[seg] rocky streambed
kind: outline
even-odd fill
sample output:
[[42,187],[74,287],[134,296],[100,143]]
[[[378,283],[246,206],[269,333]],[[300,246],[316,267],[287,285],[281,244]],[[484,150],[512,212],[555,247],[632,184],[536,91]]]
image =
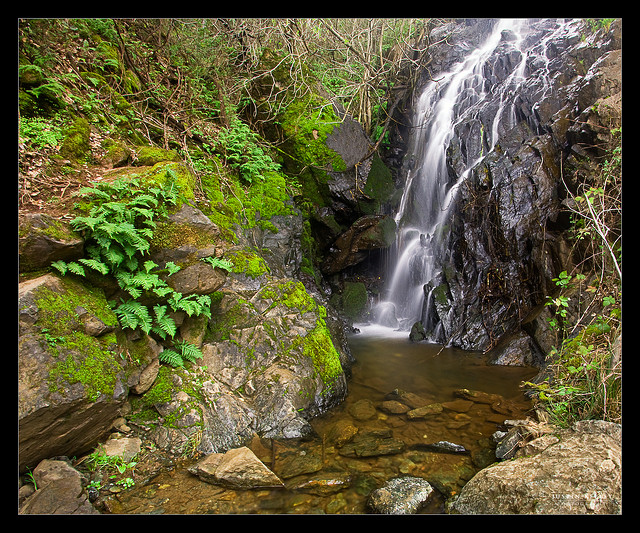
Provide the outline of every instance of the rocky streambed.
[[[499,429],[509,430],[509,421],[526,418],[530,405],[519,388],[520,381],[536,373],[534,368],[490,366],[480,354],[409,342],[405,336],[378,336],[366,332],[349,338],[356,361],[346,400],[325,414],[310,421],[313,432],[303,439],[269,439],[254,437],[247,445],[225,453],[205,455],[160,469],[157,474],[127,490],[114,486],[115,494],[105,490],[100,502],[104,512],[131,514],[224,514],[247,513],[356,514],[373,512],[406,513],[445,513],[445,501],[456,494],[481,469],[496,461],[496,444],[491,436]],[[387,493],[401,494],[401,503],[390,501]]]

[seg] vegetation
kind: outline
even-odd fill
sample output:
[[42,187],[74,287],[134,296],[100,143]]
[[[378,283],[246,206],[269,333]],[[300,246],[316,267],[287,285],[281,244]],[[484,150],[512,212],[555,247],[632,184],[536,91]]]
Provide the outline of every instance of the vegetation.
[[554,313],[549,322],[556,333],[557,345],[549,354],[551,379],[540,384],[526,383],[536,391],[539,399],[555,423],[565,427],[580,419],[603,419],[621,423],[621,376],[622,372],[621,343],[622,326],[621,321],[622,274],[621,269],[621,208],[622,172],[621,128],[617,127],[610,132],[613,142],[603,163],[577,191],[568,190],[573,221],[574,255],[580,259],[573,272],[562,271],[554,280],[559,290],[557,295],[548,297],[547,305]]

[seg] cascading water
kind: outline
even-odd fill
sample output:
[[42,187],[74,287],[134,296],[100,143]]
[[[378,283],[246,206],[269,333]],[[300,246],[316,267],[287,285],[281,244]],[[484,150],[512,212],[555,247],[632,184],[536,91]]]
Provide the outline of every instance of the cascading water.
[[[517,117],[515,104],[518,87],[525,80],[528,60],[539,57],[548,62],[545,40],[525,45],[529,22],[525,19],[504,19],[497,22],[484,42],[446,74],[439,75],[425,86],[416,104],[412,135],[409,142],[409,169],[402,199],[395,218],[398,228],[391,261],[385,297],[374,309],[374,319],[377,324],[408,330],[418,321],[422,323],[428,338],[437,342],[445,342],[439,318],[433,316],[434,299],[443,297],[435,292],[443,275],[442,268],[449,252],[450,222],[456,202],[456,193],[473,168],[495,148],[501,133],[515,126],[522,117]],[[448,151],[457,126],[464,126],[467,137],[460,140],[461,154],[454,170],[448,158]],[[486,102],[492,103],[493,114],[487,118]],[[556,23],[556,32],[563,24]]]

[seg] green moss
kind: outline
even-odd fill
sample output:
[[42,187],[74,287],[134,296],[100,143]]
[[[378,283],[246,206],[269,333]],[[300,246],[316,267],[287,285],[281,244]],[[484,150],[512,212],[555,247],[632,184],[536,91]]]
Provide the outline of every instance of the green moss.
[[51,335],[61,336],[74,329],[78,328],[81,322],[77,311],[78,307],[82,307],[95,316],[108,326],[118,326],[117,317],[109,307],[102,290],[98,288],[91,289],[77,281],[70,278],[62,278],[61,282],[65,293],[59,293],[44,286],[40,287],[34,291],[35,303],[39,310],[38,321],[37,325],[41,328],[46,328]]
[[60,341],[60,353],[67,350],[69,351],[65,359],[54,364],[49,373],[49,390],[57,390],[64,393],[66,386],[64,382],[70,384],[81,383],[85,390],[85,394],[90,400],[95,401],[103,394],[113,396],[119,372],[121,368],[116,359],[115,352],[116,338],[114,333],[97,338],[76,331],[66,334]]
[[165,365],[161,365],[157,376],[152,387],[144,394],[143,399],[145,405],[150,406],[161,403],[165,403],[171,401],[173,388],[173,384],[171,379],[172,369]]
[[232,272],[244,274],[254,279],[270,272],[268,265],[263,258],[251,250],[246,249],[228,254],[228,258],[233,263]]
[[366,310],[368,301],[368,296],[366,288],[363,283],[346,282],[340,299],[342,309],[346,316],[352,320],[356,320],[361,317]]
[[290,174],[299,176],[303,197],[314,205],[320,207],[326,205],[329,195],[327,171],[346,171],[346,166],[341,156],[326,145],[327,137],[340,122],[330,103],[317,96],[293,101],[282,114],[280,121],[286,140],[284,144],[284,163]]
[[90,145],[89,143],[91,130],[89,122],[83,118],[76,118],[73,122],[64,132],[64,138],[60,150],[61,156],[74,162],[84,162],[90,157]]
[[173,150],[166,150],[158,147],[146,146],[137,147],[137,164],[141,166],[152,166],[160,163],[169,161],[172,162],[178,162],[181,160],[179,154]]
[[325,392],[329,391],[332,384],[343,372],[339,355],[333,344],[329,331],[324,320],[325,319],[319,318],[316,326],[304,339],[303,355],[310,358],[313,361],[314,367],[319,374],[326,387]]
[[366,214],[375,214],[379,212],[380,205],[391,200],[395,191],[395,187],[390,169],[384,165],[377,153],[374,156],[372,163],[363,192],[370,200],[359,202],[360,211]]

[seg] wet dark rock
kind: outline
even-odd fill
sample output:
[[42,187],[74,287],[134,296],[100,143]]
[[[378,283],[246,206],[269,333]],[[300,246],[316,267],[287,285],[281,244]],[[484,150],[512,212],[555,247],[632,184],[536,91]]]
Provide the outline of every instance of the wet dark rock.
[[370,457],[382,455],[391,455],[403,452],[405,449],[405,445],[403,441],[393,438],[391,429],[361,428],[358,433],[354,438],[339,449],[340,455],[351,457]]
[[380,488],[373,491],[370,495],[367,502],[368,507],[375,513],[384,514],[414,514],[423,506],[432,494],[433,489],[429,483],[425,479],[414,477],[401,477],[389,480]]
[[432,451],[443,453],[462,454],[468,454],[469,452],[464,446],[446,441],[438,441],[438,442],[423,444],[421,443],[412,445],[412,449]]
[[348,267],[356,265],[366,259],[369,251],[388,247],[394,242],[396,224],[392,217],[385,215],[366,215],[355,221],[347,231],[343,233],[334,241],[322,266],[322,272],[329,275],[343,270]]

